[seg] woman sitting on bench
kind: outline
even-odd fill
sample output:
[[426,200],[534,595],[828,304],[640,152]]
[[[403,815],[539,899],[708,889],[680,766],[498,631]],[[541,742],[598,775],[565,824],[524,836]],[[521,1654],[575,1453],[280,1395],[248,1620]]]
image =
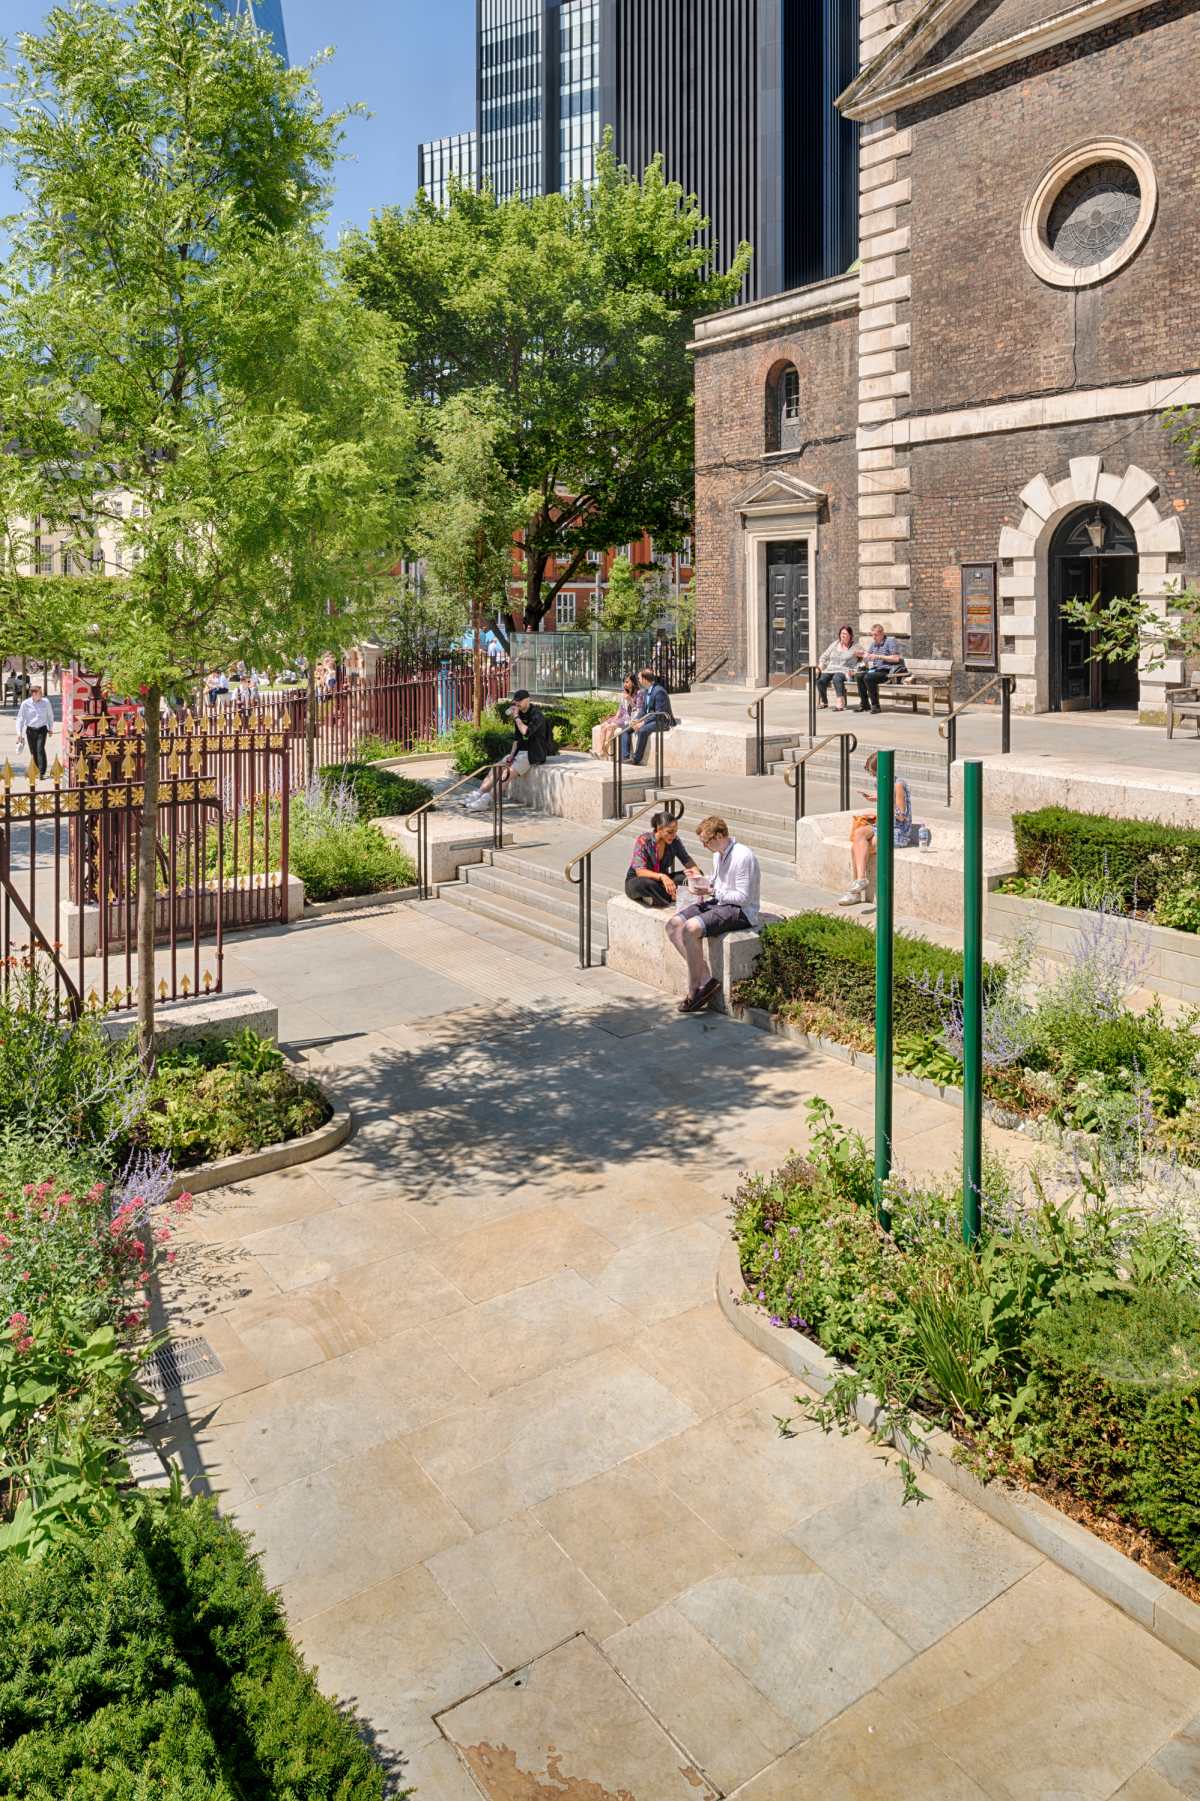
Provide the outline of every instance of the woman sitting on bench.
[[[877,835],[877,813],[855,815],[851,828],[852,881],[848,890],[839,897],[839,904],[845,906],[866,903],[868,890],[868,869],[875,847]],[[897,777],[894,783],[892,815],[892,841],[895,848],[908,848],[913,841],[912,812],[910,791],[907,783]],[[869,776],[876,777],[875,791],[861,791],[864,798],[875,800],[878,807],[877,755],[872,751],[866,759],[865,767]]]
[[701,875],[699,867],[677,838],[677,822],[662,811],[651,816],[650,829],[637,838],[625,882],[626,897],[650,908],[667,908],[674,902],[678,889],[671,871],[681,867],[688,874]]

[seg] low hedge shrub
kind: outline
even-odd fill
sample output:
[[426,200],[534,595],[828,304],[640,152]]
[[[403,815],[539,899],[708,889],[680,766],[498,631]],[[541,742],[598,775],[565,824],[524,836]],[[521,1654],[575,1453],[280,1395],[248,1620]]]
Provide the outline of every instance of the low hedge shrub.
[[[807,911],[763,928],[761,956],[754,975],[739,986],[738,997],[743,1003],[779,1011],[790,1002],[807,1001],[829,1008],[863,1026],[875,1026],[875,937],[871,930],[852,919]],[[894,1015],[896,1033],[927,1033],[941,1030],[947,991],[961,987],[963,968],[962,954],[916,937],[897,934],[894,945]],[[989,965],[985,970],[985,986],[995,986],[1003,973]]]
[[1065,1491],[1095,1514],[1145,1531],[1183,1571],[1200,1576],[1200,1246],[1169,1208],[1121,1206],[1092,1172],[1085,1192],[1026,1198],[994,1158],[984,1163],[981,1245],[971,1250],[961,1242],[961,1188],[953,1181],[920,1187],[895,1176],[888,1185],[889,1231],[881,1230],[873,1208],[873,1156],[860,1135],[840,1129],[826,1102],[810,1101],[810,1150],[770,1175],[745,1178],[735,1196],[733,1232],[749,1301],[846,1363],[825,1403],[806,1403],[820,1423],[853,1426],[855,1401],[868,1389],[920,1439],[914,1414],[948,1428],[959,1441],[960,1455],[984,1479],[997,1474]]
[[1084,891],[1101,890],[1124,908],[1153,909],[1161,893],[1200,885],[1200,830],[1146,821],[1114,818],[1057,807],[1049,807],[1013,816],[1019,877],[1034,879],[1052,874]]
[[297,815],[294,809],[289,852],[291,871],[303,881],[307,901],[320,902],[408,887],[415,883],[415,866],[411,859],[386,838],[375,824],[365,821],[349,821],[319,828],[308,822],[297,831]]
[[1129,1521],[1147,1526],[1166,1542],[1185,1569],[1200,1577],[1200,1304],[1193,1296],[1134,1289],[1105,1297],[1082,1297],[1043,1315],[1030,1336],[1031,1407],[1040,1421],[1038,1464],[1042,1473]]
[[342,785],[354,795],[360,821],[368,821],[381,817],[393,817],[410,813],[432,799],[432,790],[424,783],[391,771],[378,770],[368,762],[351,762],[346,764],[325,766],[319,771],[324,781]]
[[217,1515],[210,1501],[200,1499],[147,1505],[131,1525],[121,1523],[54,1550],[38,1562],[0,1559],[0,1792],[34,1801],[382,1801],[385,1774],[346,1717],[328,1700],[288,1639],[279,1604],[269,1592],[244,1536]]

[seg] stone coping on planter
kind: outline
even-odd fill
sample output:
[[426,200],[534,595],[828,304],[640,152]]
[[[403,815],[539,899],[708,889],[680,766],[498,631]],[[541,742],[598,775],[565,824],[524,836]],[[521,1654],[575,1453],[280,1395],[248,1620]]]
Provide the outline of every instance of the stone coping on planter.
[[[996,889],[985,895],[985,928],[990,939],[1032,929],[1035,951],[1052,962],[1066,961],[1084,936],[1095,932],[1098,915],[1095,910],[1068,906]],[[1132,941],[1144,952],[1144,965],[1140,965],[1137,979],[1139,987],[1185,1003],[1200,1003],[1200,934],[1186,932],[1147,921],[1127,920]]]
[[387,905],[419,898],[419,890],[416,885],[373,892],[368,894],[342,897],[336,900],[321,902],[306,902],[303,916],[305,920],[318,918],[365,909],[375,905]]
[[[868,1392],[859,1397],[854,1410],[860,1423],[1016,1536],[1102,1596],[1191,1663],[1200,1666],[1200,1606],[1039,1497],[1006,1483],[983,1484],[958,1460],[956,1442],[937,1427],[915,1441],[890,1422],[880,1401]],[[716,1299],[727,1320],[742,1337],[819,1395],[825,1395],[845,1367],[810,1339],[790,1328],[774,1326],[747,1297],[735,1240],[726,1240],[717,1265]]]
[[297,1138],[250,1152],[238,1154],[180,1172],[166,1197],[170,1201],[185,1192],[195,1194],[304,1163],[329,1153],[345,1142],[353,1129],[352,1109],[336,1104],[311,1074],[308,1078],[333,1109],[330,1119],[314,1130]]
[[[276,1040],[278,1036],[278,1006],[256,990],[234,990],[158,1003],[155,1008],[155,1034],[159,1047],[165,1049],[204,1039],[228,1039],[248,1027],[262,1037]],[[128,1011],[101,1018],[101,1030],[110,1042],[120,1041],[136,1030],[136,1013]]]

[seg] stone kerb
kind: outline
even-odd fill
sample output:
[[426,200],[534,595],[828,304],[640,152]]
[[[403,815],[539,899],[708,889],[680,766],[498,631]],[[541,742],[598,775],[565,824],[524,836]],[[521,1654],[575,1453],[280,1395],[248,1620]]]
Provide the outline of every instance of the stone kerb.
[[[938,823],[933,829],[933,841],[930,849],[898,849],[894,857],[894,900],[896,913],[942,925],[959,925],[962,915],[963,830],[959,827]],[[834,892],[845,888],[851,878],[850,831],[855,812],[814,815],[798,822],[796,866],[798,880]],[[984,887],[993,888],[1016,867],[1015,847],[1010,832],[988,830],[984,832]]]
[[[482,862],[492,847],[492,822],[490,808],[486,813],[473,817],[454,812],[439,813],[435,810],[429,817],[429,858],[431,883],[453,882],[464,865]],[[403,816],[379,818],[372,822],[401,850],[415,862],[417,854],[417,834],[408,831]],[[367,905],[387,897],[365,896],[360,904]]]
[[[1069,962],[1073,951],[1096,931],[1096,913],[1087,910],[1062,906],[1019,895],[991,891],[985,899],[985,934],[990,939],[1003,940],[1019,933],[1032,935],[1033,947],[1039,955],[1051,962]],[[1200,1004],[1200,936],[1146,923],[1130,922],[1138,949],[1138,986],[1188,1004]]]
[[[620,894],[607,902],[608,944],[606,966],[680,999],[687,991],[686,964],[666,938],[666,924],[673,915],[672,909],[650,909]],[[758,932],[733,932],[708,942],[710,966],[721,987],[712,1004],[720,1011],[730,1010],[732,985],[752,975],[761,949]],[[764,914],[764,923],[778,916]]]
[[[278,1007],[259,992],[252,990],[237,990],[232,992],[165,1002],[155,1007],[155,1031],[159,1047],[165,1049],[206,1039],[225,1039],[234,1037],[245,1028],[273,1041],[278,1038]],[[100,1024],[105,1037],[112,1043],[123,1039],[136,1029],[136,1015],[129,1011],[103,1017]]]
[[[84,958],[100,955],[101,910],[98,904],[87,904],[81,907],[72,901],[60,904],[59,936],[69,960],[80,956],[80,936]],[[243,923],[240,895],[272,885],[268,878],[248,876],[224,884],[226,926]],[[301,879],[290,872],[285,885],[283,918],[287,924],[304,916],[305,890]],[[109,904],[109,947],[124,946],[127,918],[125,902]],[[176,927],[182,937],[192,931],[192,900],[189,894],[180,894],[176,901]],[[203,932],[215,926],[214,894],[210,892],[201,896],[200,923]],[[164,894],[156,902],[158,933],[165,938],[170,926],[168,900]]]
[[[1075,765],[1054,759],[1053,764],[1024,762],[1008,756],[987,759],[987,804],[990,812],[1010,814],[1055,806],[1117,818],[1140,819],[1178,825],[1194,825],[1200,805],[1200,773],[1171,772],[1169,766],[1163,773],[1115,769],[1107,774],[1101,764]],[[953,805],[962,806],[962,762],[952,766]]]

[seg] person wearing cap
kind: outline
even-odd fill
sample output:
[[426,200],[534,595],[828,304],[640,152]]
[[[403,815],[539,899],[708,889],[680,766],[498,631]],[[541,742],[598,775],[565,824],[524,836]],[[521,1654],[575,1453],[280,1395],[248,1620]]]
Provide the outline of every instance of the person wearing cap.
[[544,714],[532,702],[527,690],[519,689],[513,694],[510,718],[514,731],[514,742],[507,757],[488,772],[476,793],[464,803],[468,810],[481,811],[488,805],[496,778],[506,787],[514,775],[525,775],[532,766],[545,764],[548,753],[549,729]]

